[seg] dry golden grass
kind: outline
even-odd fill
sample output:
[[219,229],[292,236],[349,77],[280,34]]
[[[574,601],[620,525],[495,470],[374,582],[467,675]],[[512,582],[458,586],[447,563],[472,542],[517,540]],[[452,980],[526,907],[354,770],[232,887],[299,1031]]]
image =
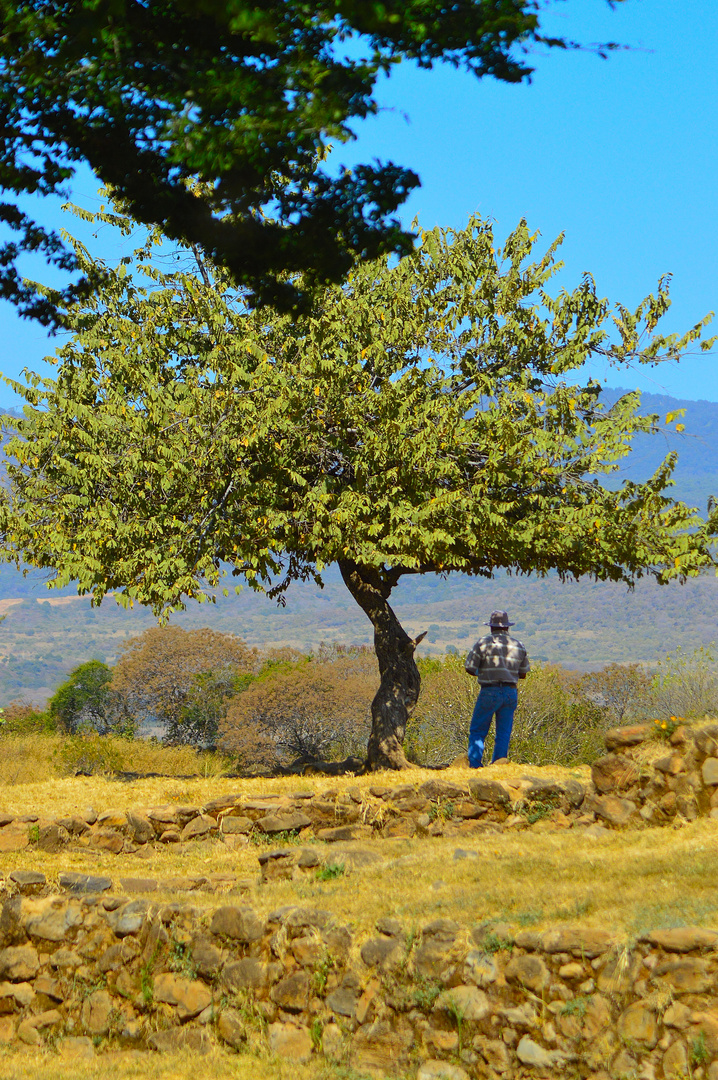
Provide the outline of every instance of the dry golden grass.
[[136,1051],[102,1054],[89,1061],[64,1061],[53,1051],[12,1052],[0,1053],[0,1076],[6,1080],[108,1080],[182,1080],[199,1075],[205,1080],[331,1080],[347,1074],[320,1060],[303,1065],[292,1062],[275,1061],[268,1057],[257,1057],[247,1054],[238,1055],[218,1049],[200,1058],[188,1053],[166,1054],[161,1055]]
[[[150,807],[175,801],[199,805],[213,798],[234,792],[253,797],[268,793],[343,791],[350,787],[366,792],[373,786],[394,787],[404,784],[419,785],[431,778],[466,785],[475,773],[467,768],[450,768],[437,772],[416,767],[401,773],[384,772],[358,776],[329,777],[320,775],[279,777],[270,779],[232,779],[210,773],[188,779],[181,778],[200,769],[203,759],[188,747],[164,748],[149,743],[114,741],[138,750],[125,771],[145,772],[161,771],[169,775],[126,781],[103,775],[70,777],[56,774],[47,768],[36,747],[61,745],[61,740],[51,737],[29,736],[25,738],[3,739],[0,743],[0,809],[22,814],[41,811],[45,816],[60,816],[92,805],[97,811],[110,807]],[[487,776],[503,779],[531,774],[555,778],[570,777],[587,780],[591,775],[588,767],[535,766],[510,764],[492,766],[485,771]],[[173,762],[175,768],[157,768]]]
[[145,773],[155,772],[170,776],[199,775],[208,779],[227,769],[228,761],[219,755],[199,752],[188,746],[167,746],[147,740],[129,740],[117,737],[89,737],[82,739],[70,739],[60,735],[28,734],[4,737],[0,742],[0,788],[55,780],[73,774],[76,766],[85,762],[92,765],[99,774],[103,771],[103,762],[108,774],[113,771]]
[[[148,859],[80,850],[51,855],[33,850],[0,856],[0,871],[36,867],[52,880],[62,869],[105,874],[117,881],[120,877],[168,877],[226,873],[254,882],[244,900],[265,914],[282,904],[299,903],[331,909],[339,920],[351,923],[360,937],[369,933],[378,917],[389,913],[416,927],[436,917],[451,917],[466,925],[491,918],[505,920],[515,927],[547,925],[563,921],[610,927],[630,935],[642,929],[672,924],[718,922],[718,896],[714,890],[718,871],[718,822],[706,819],[682,828],[631,830],[593,838],[580,830],[542,831],[542,824],[521,832],[407,840],[369,839],[355,845],[375,850],[382,861],[325,882],[312,877],[259,884],[257,854],[262,849],[252,844],[234,853],[218,840],[158,849]],[[93,804],[95,808],[155,805],[166,801],[196,802],[233,789],[249,794],[310,787],[295,780],[233,782],[145,780],[130,785],[94,778],[78,778],[6,790],[2,808],[23,812],[61,813]],[[211,908],[229,901],[224,894],[190,893],[187,901]],[[490,775],[508,774],[515,767],[505,766],[487,770]],[[453,858],[457,848],[477,853],[467,858]],[[158,893],[150,895],[153,903],[177,897]],[[381,780],[375,776],[358,780],[362,788]],[[449,770],[453,780],[462,778],[464,770]],[[357,782],[349,779],[336,782],[335,788]],[[325,791],[326,778],[321,778],[315,789]],[[330,860],[334,849],[321,844]]]
[[[259,883],[256,845],[232,852],[218,840],[156,850],[149,859],[79,850],[51,855],[35,851],[0,855],[0,873],[17,868],[38,868],[52,881],[62,869],[107,874],[118,884],[120,877],[168,877],[226,873],[253,881],[249,891],[240,895],[186,893],[186,901],[208,912],[226,902],[249,903],[263,915],[282,905],[294,903],[330,909],[337,920],[353,926],[358,946],[383,914],[399,918],[410,931],[438,917],[454,918],[464,927],[491,919],[505,921],[515,928],[581,924],[611,928],[629,939],[650,928],[695,923],[718,927],[718,821],[705,819],[681,828],[635,830],[592,837],[579,829],[545,831],[545,822],[524,831],[408,840],[371,839],[352,845],[377,851],[382,861],[324,882],[311,875],[298,880]],[[181,779],[156,778],[127,783],[101,777],[45,778],[36,783],[0,784],[0,809],[56,816],[93,805],[95,809],[141,807],[171,802],[197,804],[229,792],[250,796],[303,790],[321,792],[358,787],[367,798],[372,785],[391,787],[437,777],[437,773],[416,769],[401,775],[386,773],[357,778],[291,777],[271,780]],[[189,1055],[103,1054],[90,1062],[64,1061],[52,1052],[0,1052],[0,1075],[5,1080],[100,1080],[112,1076],[114,1080],[186,1080],[200,1068],[204,1080],[337,1080],[346,1074],[319,1060],[302,1066],[274,1061],[266,1056],[234,1055],[218,1049],[199,1061]],[[507,765],[488,768],[485,775],[500,778],[527,775],[587,777],[589,770]],[[440,774],[441,779],[466,784],[472,773],[457,766]],[[159,892],[147,896],[152,905],[179,898],[177,892]],[[473,854],[455,859],[457,848]],[[649,752],[666,751],[659,742]],[[321,845],[330,859],[334,849]]]

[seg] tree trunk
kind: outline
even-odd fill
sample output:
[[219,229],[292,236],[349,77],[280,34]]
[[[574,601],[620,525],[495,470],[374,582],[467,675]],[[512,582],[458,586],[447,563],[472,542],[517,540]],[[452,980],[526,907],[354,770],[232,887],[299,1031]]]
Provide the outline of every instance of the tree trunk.
[[414,656],[415,648],[425,635],[413,639],[405,632],[387,601],[394,583],[377,569],[342,560],[339,565],[343,580],[353,597],[371,621],[374,628],[374,644],[379,666],[381,680],[379,689],[372,703],[372,727],[368,745],[368,767],[373,770],[382,768],[399,769],[411,767],[403,752],[406,723],[417,702],[421,680]]

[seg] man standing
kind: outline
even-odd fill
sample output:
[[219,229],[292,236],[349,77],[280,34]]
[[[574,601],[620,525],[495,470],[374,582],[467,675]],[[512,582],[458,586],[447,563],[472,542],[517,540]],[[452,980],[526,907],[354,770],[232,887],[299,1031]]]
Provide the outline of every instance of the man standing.
[[473,713],[470,727],[468,751],[469,763],[472,768],[482,767],[484,748],[492,718],[496,716],[496,735],[492,763],[508,756],[513,720],[518,700],[517,681],[526,677],[530,669],[526,650],[521,642],[509,635],[508,630],[511,625],[506,611],[492,611],[488,624],[491,632],[477,641],[467,657],[465,668],[468,673],[477,677],[480,684],[480,690]]

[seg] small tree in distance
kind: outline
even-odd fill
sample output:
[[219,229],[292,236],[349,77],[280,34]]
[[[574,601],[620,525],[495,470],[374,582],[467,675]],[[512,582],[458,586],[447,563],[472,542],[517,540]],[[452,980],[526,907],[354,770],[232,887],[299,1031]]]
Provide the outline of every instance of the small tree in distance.
[[[633,312],[600,298],[588,274],[572,292],[549,293],[558,242],[534,260],[535,237],[522,222],[499,249],[489,224],[474,217],[465,229],[424,232],[418,249],[394,266],[387,258],[356,268],[346,287],[327,287],[302,319],[248,310],[225,275],[195,254],[195,264],[168,273],[157,260],[158,235],[136,252],[136,274],[121,265],[93,301],[68,313],[77,332],[57,353],[58,379],[13,385],[29,404],[6,448],[9,486],[3,490],[0,520],[5,556],[52,569],[56,586],[73,580],[98,603],[109,590],[165,613],[193,598],[215,597],[224,562],[251,585],[280,598],[293,581],[314,578],[335,561],[350,593],[372,623],[380,676],[368,746],[369,767],[405,768],[402,740],[421,685],[414,652],[422,636],[406,633],[388,600],[404,575],[458,572],[490,578],[495,570],[631,582],[645,574],[682,581],[714,563],[712,545],[718,513],[704,522],[666,494],[676,457],[671,454],[652,477],[611,490],[598,482],[626,459],[633,436],[658,430],[659,417],[638,415],[640,394],[628,394],[608,408],[594,379],[566,380],[594,356],[619,367],[676,358],[702,335],[706,319],[683,335],[662,336],[656,327],[669,305],[667,280]],[[132,229],[122,216],[102,214],[99,218]],[[77,245],[78,256],[93,272],[89,256]]]
[[112,671],[104,662],[94,659],[80,665],[71,672],[66,682],[55,692],[48,705],[50,716],[58,721],[67,734],[74,734],[84,731],[95,731],[101,734],[134,734],[135,722],[124,709],[121,697],[112,691]]

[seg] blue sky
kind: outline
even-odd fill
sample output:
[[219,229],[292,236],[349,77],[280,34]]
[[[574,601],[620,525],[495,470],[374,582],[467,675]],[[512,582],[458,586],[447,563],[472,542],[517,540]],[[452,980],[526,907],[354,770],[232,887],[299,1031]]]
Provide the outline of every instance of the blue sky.
[[[584,42],[615,40],[631,47],[604,60],[589,53],[538,52],[533,59],[536,69],[531,85],[509,86],[441,67],[426,72],[401,64],[379,88],[381,115],[361,125],[357,142],[337,150],[336,159],[349,164],[378,157],[415,168],[423,181],[401,214],[407,223],[417,214],[424,226],[462,227],[472,212],[494,219],[498,237],[503,237],[524,216],[546,243],[565,231],[563,285],[575,284],[584,270],[594,273],[600,293],[634,306],[655,286],[660,275],[671,271],[673,306],[665,323],[666,330],[683,330],[718,305],[718,64],[718,4],[711,0],[627,0],[612,11],[603,0],[566,0],[552,5],[545,28]],[[607,385],[636,387],[683,398],[718,400],[718,354],[688,356],[680,365],[630,371],[594,370]],[[0,370],[15,378],[25,365],[42,372],[42,357],[53,349],[41,327],[17,319],[8,303],[0,305],[0,333],[4,342]],[[96,192],[92,177],[85,175],[77,182],[76,199],[91,208]],[[13,404],[13,394],[0,388],[0,402]],[[108,254],[109,239],[100,237],[96,250]]]

